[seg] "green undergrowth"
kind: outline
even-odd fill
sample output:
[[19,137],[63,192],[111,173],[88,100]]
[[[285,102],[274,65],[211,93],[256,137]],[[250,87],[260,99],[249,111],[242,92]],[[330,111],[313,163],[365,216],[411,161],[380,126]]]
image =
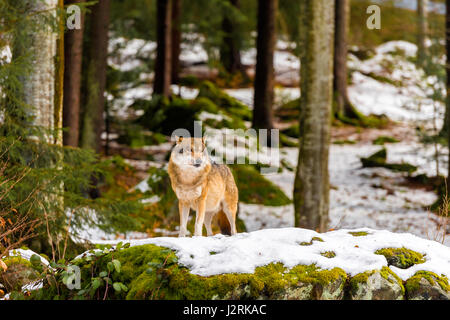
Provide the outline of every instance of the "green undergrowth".
[[387,150],[384,148],[381,149],[370,156],[366,158],[361,158],[362,166],[367,168],[376,167],[383,167],[391,170],[397,172],[404,172],[411,173],[417,170],[417,167],[408,163],[390,163],[386,162],[387,160]]
[[397,143],[400,141],[396,139],[396,138],[388,136],[382,136],[384,135],[380,136],[375,139],[374,139],[372,143],[375,145],[384,145],[386,143]]
[[260,204],[268,206],[281,206],[290,204],[291,201],[280,188],[260,174],[260,173],[253,165],[238,164],[229,165],[232,170],[239,192],[239,199],[241,202],[253,204]]

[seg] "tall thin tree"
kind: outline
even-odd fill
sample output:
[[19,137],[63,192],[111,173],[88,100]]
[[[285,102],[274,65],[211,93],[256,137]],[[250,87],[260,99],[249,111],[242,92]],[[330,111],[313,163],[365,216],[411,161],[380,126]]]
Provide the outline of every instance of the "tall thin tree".
[[295,178],[294,189],[295,225],[301,227],[322,231],[326,230],[328,221],[329,199],[329,184],[328,161],[330,137],[332,94],[334,23],[334,3],[327,0],[305,0],[300,2],[301,8],[300,20],[301,30],[300,56],[301,62],[301,90],[300,141],[298,165]]
[[[446,60],[446,67],[445,65],[447,79],[446,80],[446,107],[444,123],[448,124],[447,125],[447,130],[446,130],[449,148],[450,148],[450,129],[449,131],[450,125],[450,0],[446,0],[446,15],[445,26]],[[450,153],[449,151],[448,172],[448,176],[447,180],[450,182]]]
[[109,21],[110,17],[110,0],[101,0],[91,8],[92,12],[90,30],[90,39],[89,58],[87,71],[86,92],[86,101],[83,118],[83,125],[80,145],[84,148],[93,150],[100,154],[101,150],[101,135],[104,129],[105,92],[106,84],[107,58]]
[[417,38],[417,44],[418,48],[417,53],[417,60],[419,65],[423,66],[426,60],[427,52],[426,42],[427,38],[428,30],[427,12],[428,0],[417,0],[418,27]]
[[180,60],[179,58],[181,50],[181,16],[182,0],[173,0],[172,9],[172,13],[171,17],[172,21],[172,33],[171,38],[172,36],[171,43],[172,48],[171,59],[172,62],[171,67],[171,79],[172,83],[178,83],[179,78],[180,66]]
[[273,65],[274,53],[276,42],[276,19],[278,7],[278,0],[258,0],[257,45],[257,56],[254,85],[254,94],[253,127],[259,129],[273,129],[273,114],[272,107],[274,96],[274,69]]
[[351,103],[348,94],[347,84],[348,78],[347,62],[348,46],[349,18],[350,20],[350,0],[336,0],[335,9],[335,26],[334,49],[334,71],[333,84],[336,103],[333,112],[336,117],[339,118],[343,116],[350,118],[357,118],[358,114]]
[[167,97],[170,95],[171,74],[171,69],[172,63],[171,58],[172,54],[171,43],[171,34],[172,24],[171,20],[172,10],[172,0],[157,0],[157,54],[155,64],[155,73],[153,90],[153,94],[161,95]]
[[[232,10],[227,10],[224,15],[222,22],[222,29],[223,35],[220,48],[220,59],[223,66],[227,72],[233,74],[239,71],[242,71],[242,67],[240,50],[240,46],[235,22],[232,18]],[[230,9],[234,7],[238,10],[240,6],[239,0],[229,0],[231,7]]]
[[[65,63],[64,82],[63,119],[63,125],[66,130],[64,133],[63,139],[64,145],[75,147],[78,147],[79,143],[80,99],[81,94],[80,90],[81,86],[82,70],[83,33],[84,25],[84,15],[80,15],[80,28],[69,29],[65,34],[64,41],[65,53],[64,57]],[[83,3],[85,0],[66,0],[66,4],[70,5],[75,4]]]

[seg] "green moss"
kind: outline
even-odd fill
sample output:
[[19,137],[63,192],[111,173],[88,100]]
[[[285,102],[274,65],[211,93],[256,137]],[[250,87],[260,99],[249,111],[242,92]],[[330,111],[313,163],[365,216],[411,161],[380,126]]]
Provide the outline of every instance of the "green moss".
[[411,173],[417,170],[417,167],[408,163],[386,163],[387,156],[387,152],[385,148],[381,149],[370,156],[366,158],[361,158],[361,160],[363,167],[382,167],[398,172],[406,172]]
[[[129,288],[128,292],[111,293],[107,298],[114,299],[261,299],[282,297],[295,294],[295,290],[310,285],[305,293],[307,298],[313,298],[314,291],[312,286],[320,286],[324,288],[329,285],[335,290],[343,290],[347,275],[343,270],[336,268],[329,270],[322,270],[313,265],[306,266],[301,265],[288,269],[281,263],[272,263],[265,266],[257,267],[253,273],[238,274],[234,273],[204,277],[192,274],[188,269],[178,264],[177,258],[174,252],[168,249],[149,244],[125,249],[106,255],[95,262],[95,268],[102,271],[105,266],[113,257],[121,262],[121,273],[113,272],[110,277],[113,282],[121,282]],[[80,298],[76,293],[61,286],[59,292],[46,285],[44,288],[33,293],[31,298],[60,299],[76,299]],[[92,267],[90,263],[79,260],[71,262],[80,266],[82,277],[82,287],[91,280],[90,271]],[[333,284],[337,281],[341,281],[339,288],[333,288]],[[89,297],[95,299],[97,295]]]
[[358,231],[354,232],[347,232],[350,234],[355,237],[365,236],[369,235],[369,233],[364,231]]
[[348,144],[356,144],[357,142],[358,141],[350,140],[336,140],[332,142],[334,143],[333,144],[341,145]]
[[403,294],[405,293],[405,289],[403,285],[403,281],[389,268],[388,267],[384,267],[380,270],[372,270],[361,273],[358,274],[351,278],[349,282],[350,287],[352,291],[356,291],[361,284],[367,283],[368,280],[370,276],[371,276],[377,272],[379,272],[382,277],[392,283],[394,283],[394,281],[400,285]]
[[317,241],[324,242],[320,237],[313,237],[310,242],[301,242],[300,245],[304,246],[308,246],[313,244],[313,241]]
[[336,256],[335,252],[331,251],[324,251],[326,252],[322,252],[319,254],[327,258],[334,258]]
[[218,88],[210,81],[203,81],[199,88],[199,93],[196,99],[203,98],[207,98],[221,109],[225,111],[232,116],[239,118],[245,121],[251,121],[252,113],[250,109],[245,105]]
[[377,137],[373,142],[374,145],[384,145],[386,143],[396,143],[400,141],[392,137],[388,136],[382,136],[384,135]]
[[416,264],[420,264],[426,262],[422,254],[409,249],[402,247],[404,248],[384,248],[376,251],[375,254],[384,255],[389,265],[393,265],[397,267],[402,269],[406,269]]
[[28,267],[32,267],[30,261],[19,256],[10,256],[2,259],[5,264],[9,267],[13,266],[14,265],[23,265]]
[[260,173],[253,165],[234,164],[229,166],[232,169],[239,192],[239,199],[241,202],[255,204],[261,204],[269,206],[280,206],[290,204],[291,201],[280,188],[260,174]]
[[432,272],[428,271],[418,271],[411,277],[406,281],[406,285],[405,285],[407,293],[408,292],[412,292],[417,291],[420,287],[420,282],[422,278],[426,279],[431,285],[435,285],[437,283],[444,291],[449,292],[450,290],[450,286],[447,277],[443,276],[439,276],[436,274]]

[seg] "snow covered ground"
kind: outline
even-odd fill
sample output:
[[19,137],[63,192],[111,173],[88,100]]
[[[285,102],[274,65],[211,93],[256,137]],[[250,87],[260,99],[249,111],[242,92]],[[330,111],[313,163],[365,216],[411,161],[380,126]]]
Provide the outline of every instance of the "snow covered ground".
[[[219,235],[211,237],[197,237],[185,238],[163,237],[130,241],[131,245],[155,244],[175,250],[179,259],[179,263],[189,268],[193,274],[208,276],[225,273],[253,273],[256,267],[279,262],[283,263],[288,268],[298,265],[309,265],[314,264],[323,269],[341,268],[352,276],[369,270],[380,269],[388,264],[386,258],[382,255],[376,255],[375,251],[385,248],[407,248],[425,255],[425,263],[417,264],[407,269],[400,269],[394,266],[389,266],[399,277],[405,280],[414,275],[416,271],[423,270],[450,277],[450,248],[433,241],[429,241],[406,233],[401,234],[364,228],[356,230],[343,229],[320,234],[311,230],[296,228],[286,228],[284,229],[269,229],[240,234],[230,237]],[[320,254],[329,251],[335,252],[335,257],[329,259]],[[348,232],[367,232],[365,236],[354,236]],[[324,241],[312,241],[312,237],[318,237]],[[102,243],[114,244],[118,241],[103,241]],[[313,243],[310,245],[301,245],[302,242]]]

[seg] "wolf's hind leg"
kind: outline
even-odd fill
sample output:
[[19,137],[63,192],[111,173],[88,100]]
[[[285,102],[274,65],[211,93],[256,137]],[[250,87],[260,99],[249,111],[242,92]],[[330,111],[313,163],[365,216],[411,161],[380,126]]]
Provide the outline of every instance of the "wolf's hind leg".
[[212,218],[213,218],[213,214],[211,213],[205,213],[205,217],[204,224],[207,232],[207,236],[212,236],[213,234],[211,226]]
[[231,229],[231,235],[235,235],[237,233],[236,228],[236,221],[237,203],[228,203],[226,200],[223,206],[223,211],[225,214],[229,222]]

